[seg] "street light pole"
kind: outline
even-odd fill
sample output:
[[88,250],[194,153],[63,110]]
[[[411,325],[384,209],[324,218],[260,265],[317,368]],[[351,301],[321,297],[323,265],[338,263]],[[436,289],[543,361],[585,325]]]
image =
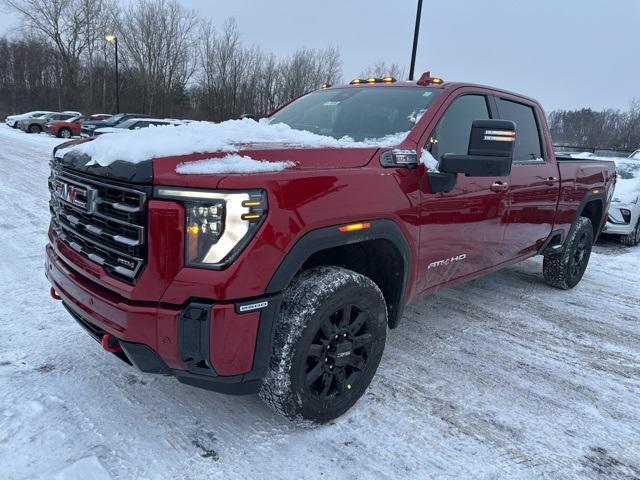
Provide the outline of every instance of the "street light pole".
[[410,67],[409,80],[414,80],[414,75],[416,56],[418,43],[420,23],[421,17],[422,4],[422,0],[418,0],[416,19],[414,33],[413,47],[412,51],[411,62]]
[[119,73],[118,50],[118,38],[114,35],[110,34],[105,36],[106,40],[111,43],[114,43],[115,49],[115,82],[116,104],[116,114],[120,113],[119,92]]

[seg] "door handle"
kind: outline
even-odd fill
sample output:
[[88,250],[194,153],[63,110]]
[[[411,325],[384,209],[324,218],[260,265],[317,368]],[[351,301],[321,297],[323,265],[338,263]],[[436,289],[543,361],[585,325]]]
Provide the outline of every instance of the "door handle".
[[494,192],[504,192],[508,190],[509,186],[508,182],[496,181],[490,186],[490,190]]
[[551,176],[551,177],[546,178],[544,182],[547,185],[552,186],[556,184],[559,180],[559,179],[560,178]]

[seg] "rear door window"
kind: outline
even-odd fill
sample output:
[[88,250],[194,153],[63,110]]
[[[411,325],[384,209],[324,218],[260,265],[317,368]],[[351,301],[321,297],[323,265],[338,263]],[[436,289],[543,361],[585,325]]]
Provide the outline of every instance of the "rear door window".
[[541,138],[538,124],[536,120],[535,112],[533,107],[520,103],[498,98],[497,101],[499,114],[501,119],[514,121],[516,125],[516,140],[514,148],[514,162],[527,162],[539,160],[543,160]]

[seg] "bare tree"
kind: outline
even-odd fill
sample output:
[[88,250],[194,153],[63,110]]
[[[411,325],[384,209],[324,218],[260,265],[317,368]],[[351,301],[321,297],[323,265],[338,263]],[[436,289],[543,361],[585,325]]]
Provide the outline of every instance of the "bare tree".
[[6,4],[21,16],[25,27],[30,31],[43,37],[54,44],[58,50],[63,68],[63,79],[64,101],[71,101],[77,89],[79,71],[81,67],[81,57],[91,39],[86,36],[86,26],[91,16],[102,0],[50,0],[38,2],[27,0],[5,0]]
[[172,92],[183,91],[194,70],[194,35],[198,22],[195,13],[186,10],[175,0],[142,0],[131,4],[119,14],[116,20],[118,38],[123,52],[122,56],[125,67],[135,70],[138,76],[136,84],[141,90],[143,102],[143,110],[147,112],[156,110],[165,114],[168,109],[168,99]]
[[405,69],[395,62],[387,66],[386,62],[382,61],[383,62],[378,62],[368,67],[360,73],[360,78],[366,78],[370,77],[381,78],[388,76],[393,77],[397,79],[403,79],[405,76]]

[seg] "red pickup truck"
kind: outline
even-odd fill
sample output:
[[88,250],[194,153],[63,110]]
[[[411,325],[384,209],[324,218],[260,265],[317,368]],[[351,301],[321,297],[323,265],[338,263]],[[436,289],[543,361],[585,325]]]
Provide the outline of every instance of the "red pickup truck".
[[612,162],[556,160],[543,110],[535,100],[491,87],[444,82],[425,73],[418,82],[395,82],[392,78],[356,80],[345,86],[324,88],[301,97],[270,115],[271,122],[326,136],[362,140],[409,131],[395,147],[314,148],[288,145],[241,145],[239,154],[269,161],[294,160],[295,167],[272,173],[179,175],[175,167],[187,161],[220,156],[219,152],[155,158],[139,163],[117,161],[104,167],[72,152],[53,156],[50,181],[52,218],[46,254],[46,274],[52,286],[51,293],[104,348],[143,371],[175,376],[180,382],[230,394],[255,393],[288,418],[325,422],[346,412],[366,390],[382,357],[387,330],[398,327],[406,303],[440,289],[465,282],[537,255],[544,255],[543,274],[546,283],[565,290],[576,286],[584,274],[593,243],[603,227],[616,176]]

